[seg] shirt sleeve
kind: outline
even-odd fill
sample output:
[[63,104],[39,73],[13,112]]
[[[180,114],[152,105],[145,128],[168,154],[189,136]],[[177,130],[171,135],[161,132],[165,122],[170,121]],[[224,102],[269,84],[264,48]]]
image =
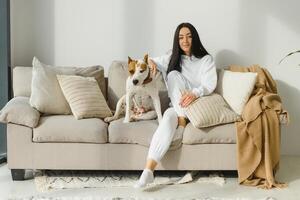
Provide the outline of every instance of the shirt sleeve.
[[168,53],[162,56],[151,58],[157,66],[157,69],[162,72],[166,73],[167,71],[171,56],[171,52],[168,52]]
[[200,97],[205,96],[210,94],[215,90],[217,83],[217,75],[215,63],[212,57],[212,56],[209,55],[202,57],[203,61],[200,67],[202,68],[201,73],[201,77],[199,77],[201,81],[201,82],[200,86],[193,88],[192,91],[197,97]]

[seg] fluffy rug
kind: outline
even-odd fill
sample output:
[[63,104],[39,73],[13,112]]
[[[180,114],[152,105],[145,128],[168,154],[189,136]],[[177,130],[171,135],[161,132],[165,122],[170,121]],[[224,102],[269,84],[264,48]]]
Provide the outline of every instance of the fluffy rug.
[[[139,177],[141,172],[137,171],[70,171],[47,170],[45,171],[36,171],[34,175],[34,179],[36,187],[39,192],[46,192],[51,190],[60,189],[78,188],[117,187],[131,187],[135,184]],[[160,171],[155,173],[155,181],[149,186],[165,184],[163,185],[181,184],[190,182],[203,183],[212,183],[217,184],[221,186],[225,184],[225,179],[222,174],[214,173],[206,173],[194,171],[192,172],[177,172],[179,171],[171,172]]]

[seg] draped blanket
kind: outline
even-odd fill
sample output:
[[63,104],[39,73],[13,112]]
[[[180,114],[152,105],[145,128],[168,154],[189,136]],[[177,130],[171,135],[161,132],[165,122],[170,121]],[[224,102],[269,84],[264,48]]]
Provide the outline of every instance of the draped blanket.
[[275,187],[280,188],[288,186],[284,183],[280,183],[275,180],[275,174],[279,167],[280,153],[280,131],[279,114],[287,114],[287,112],[283,110],[280,97],[277,93],[277,88],[275,82],[267,70],[256,65],[248,67],[230,66],[228,70],[240,72],[254,72],[258,75],[254,89],[251,96],[244,109],[242,115],[242,121],[236,122],[237,134],[237,148],[238,170],[238,179],[240,184],[252,186],[256,186],[260,188],[269,189]]

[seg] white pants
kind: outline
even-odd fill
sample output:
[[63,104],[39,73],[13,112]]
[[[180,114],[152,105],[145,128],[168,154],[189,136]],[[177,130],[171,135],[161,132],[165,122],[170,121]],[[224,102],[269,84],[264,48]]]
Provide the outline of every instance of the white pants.
[[180,107],[179,103],[181,96],[181,92],[191,89],[190,83],[182,76],[182,74],[174,70],[168,74],[167,79],[167,83],[168,93],[173,107],[168,108],[164,113],[162,120],[154,134],[150,145],[148,155],[148,159],[154,160],[158,163],[163,157],[168,150],[174,136],[178,123],[178,116],[185,117],[184,110]]

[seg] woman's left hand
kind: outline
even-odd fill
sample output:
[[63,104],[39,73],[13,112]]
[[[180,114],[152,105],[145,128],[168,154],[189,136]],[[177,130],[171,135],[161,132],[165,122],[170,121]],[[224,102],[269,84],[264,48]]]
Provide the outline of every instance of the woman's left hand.
[[195,94],[190,91],[187,91],[189,92],[184,92],[186,93],[182,94],[181,100],[180,98],[179,105],[182,107],[186,107],[190,104],[197,98]]

